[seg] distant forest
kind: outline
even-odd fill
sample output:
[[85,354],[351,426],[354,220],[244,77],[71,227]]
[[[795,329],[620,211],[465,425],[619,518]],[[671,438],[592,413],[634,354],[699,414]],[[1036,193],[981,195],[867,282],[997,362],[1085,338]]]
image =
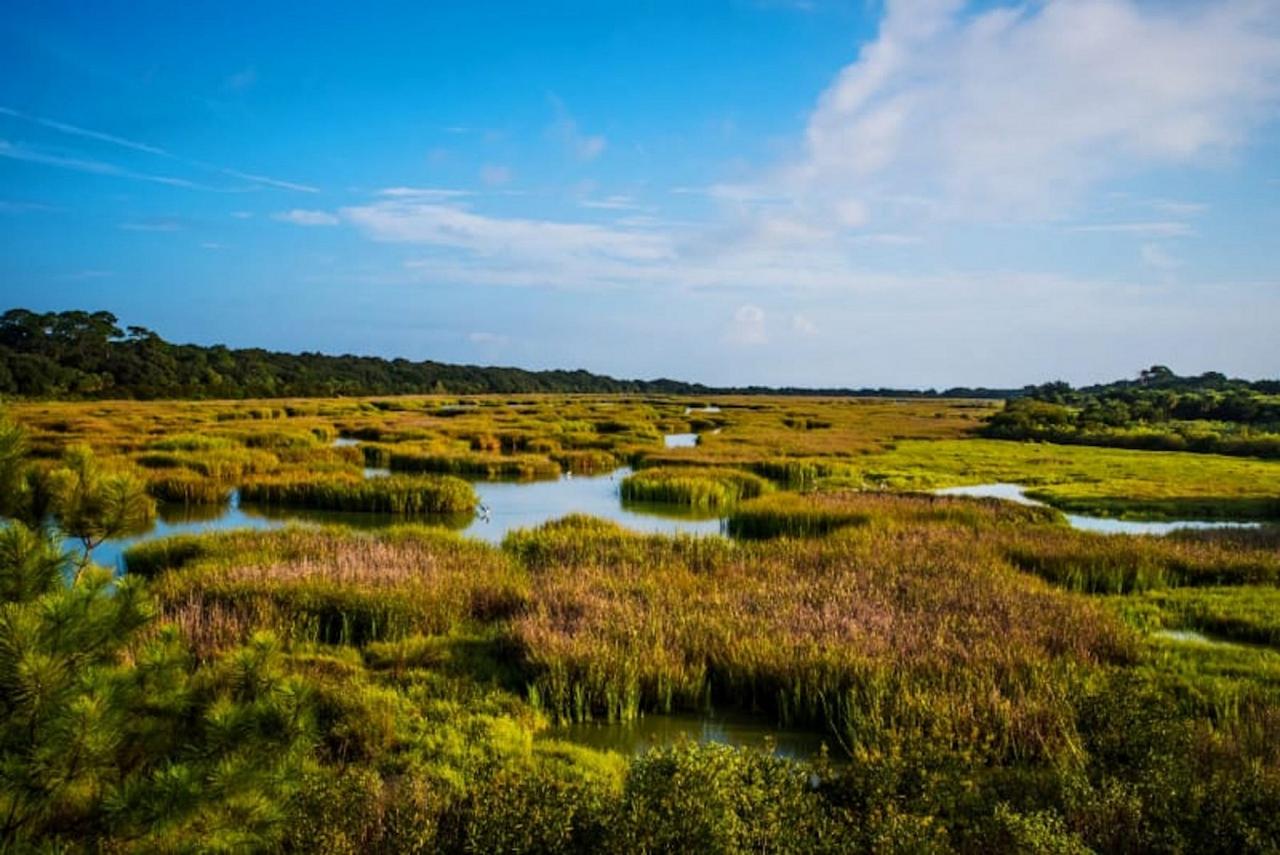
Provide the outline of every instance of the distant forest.
[[1143,370],[1136,379],[1074,389],[1063,381],[1028,388],[1005,404],[1004,409],[991,418],[983,430],[988,437],[1168,451],[1190,451],[1280,459],[1280,380],[1248,382],[1213,372],[1183,378],[1164,365]]
[[818,394],[913,397],[1009,397],[1013,390],[963,389],[936,391],[877,389],[720,388],[667,379],[622,380],[581,370],[532,371],[507,367],[487,367],[349,355],[333,356],[310,352],[295,354],[261,350],[169,343],[149,329],[137,326],[120,327],[116,316],[106,311],[35,312],[14,308],[0,316],[0,394],[41,399],[197,399],[356,396],[436,393],[453,394],[567,392],[666,394]]
[[350,355],[335,356],[312,352],[293,354],[254,348],[245,349],[172,343],[140,325],[121,328],[115,315],[105,311],[35,312],[15,307],[0,316],[0,395],[45,399],[196,399],[355,396],[438,393],[442,394],[523,393],[756,394],[909,397],[1031,398],[1055,404],[1079,406],[1086,400],[1126,399],[1130,392],[1209,390],[1220,397],[1225,393],[1280,394],[1280,381],[1247,382],[1213,374],[1181,379],[1164,368],[1149,369],[1138,380],[1076,390],[1063,382],[1019,389],[953,387],[949,389],[714,387],[668,379],[624,380],[580,370],[529,370]]

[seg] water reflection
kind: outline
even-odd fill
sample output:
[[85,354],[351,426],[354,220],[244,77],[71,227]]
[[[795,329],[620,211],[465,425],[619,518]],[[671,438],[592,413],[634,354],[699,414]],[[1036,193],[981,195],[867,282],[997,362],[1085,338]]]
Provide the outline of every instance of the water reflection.
[[[630,529],[647,533],[715,535],[722,533],[718,514],[661,504],[621,502],[619,483],[632,470],[624,467],[607,474],[592,476],[562,476],[558,479],[538,481],[475,482],[473,486],[487,513],[407,517],[389,514],[325,511],[255,505],[241,502],[237,492],[226,505],[161,505],[156,522],[147,531],[104,542],[93,551],[96,563],[123,571],[123,552],[136,543],[172,535],[244,528],[265,529],[280,527],[290,523],[339,524],[360,528],[378,528],[410,521],[442,526],[497,545],[512,529],[532,527],[572,514],[585,514],[618,522]],[[366,468],[366,477],[386,477],[390,470]],[[68,548],[76,548],[76,542],[68,542]]]
[[[1163,535],[1181,529],[1226,528],[1244,528],[1259,527],[1259,522],[1238,522],[1203,520],[1142,521],[1090,516],[1070,513],[1065,513],[1066,520],[1073,527],[1081,530],[1110,534],[1136,534]],[[982,498],[995,498],[1032,506],[1047,506],[1042,502],[1028,497],[1022,485],[1011,483],[992,483],[986,484],[947,488],[934,491],[936,495],[964,496]]]
[[548,732],[549,737],[573,742],[598,750],[610,750],[628,754],[639,754],[650,749],[672,745],[684,740],[748,747],[763,747],[770,744],[775,755],[798,759],[818,757],[825,743],[833,759],[840,754],[839,746],[819,733],[775,726],[762,718],[738,714],[721,714],[706,716],[687,714],[648,714],[635,721],[623,723],[586,722],[557,727]]

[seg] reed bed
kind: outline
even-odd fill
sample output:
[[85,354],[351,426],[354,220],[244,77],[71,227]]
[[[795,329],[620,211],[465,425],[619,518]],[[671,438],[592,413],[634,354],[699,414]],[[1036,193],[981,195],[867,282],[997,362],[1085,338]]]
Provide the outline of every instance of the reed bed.
[[581,449],[556,452],[550,456],[566,471],[575,474],[588,475],[606,473],[618,468],[620,464],[618,459],[613,453],[602,450]]
[[1017,566],[1071,590],[1092,593],[1115,594],[1170,587],[1257,584],[1275,584],[1280,581],[1280,552],[1266,546],[1238,547],[1229,535],[1198,537],[1164,537],[1107,535],[1064,529],[1038,529],[1033,532],[1009,532],[1005,538],[1005,555]]
[[256,628],[268,628],[291,641],[362,645],[375,641],[452,632],[474,623],[495,622],[519,609],[527,595],[526,575],[499,551],[436,529],[418,526],[400,526],[369,535],[338,528],[292,528],[269,532],[192,536],[130,549],[125,558],[131,571],[149,575],[164,617],[176,624],[202,656],[243,641]]
[[453,514],[473,511],[477,502],[475,491],[467,481],[449,476],[422,477],[401,475],[374,479],[335,476],[318,478],[306,476],[249,480],[241,486],[241,498],[245,501],[264,505],[322,510],[385,513],[403,515],[438,514]]
[[727,518],[728,532],[734,536],[749,539],[784,537],[820,537],[845,528],[869,525],[874,522],[883,526],[946,524],[978,529],[997,527],[1052,526],[1060,521],[1060,515],[1052,509],[996,501],[937,496],[929,494],[903,494],[841,490],[810,494],[779,493],[751,501],[732,509]]
[[1067,705],[1073,667],[1128,660],[1132,638],[1101,606],[1050,589],[1001,562],[991,546],[952,526],[869,529],[857,537],[705,546],[697,540],[641,537],[583,523],[550,529],[511,537],[505,547],[536,570],[528,609],[515,619],[514,631],[534,672],[530,696],[553,715],[565,718],[631,718],[646,710],[701,709],[714,702],[765,711],[788,721],[821,725],[859,743],[895,727],[951,729],[960,741],[972,727],[992,736],[991,750],[1001,756],[1050,754],[1066,750],[1071,738]]
[[183,468],[174,469],[155,469],[146,471],[146,489],[151,496],[159,501],[192,505],[222,505],[229,501],[233,489],[231,485]]
[[1148,591],[1140,596],[1126,600],[1122,607],[1129,614],[1137,617],[1146,629],[1188,629],[1202,632],[1213,638],[1247,644],[1264,645],[1280,650],[1280,587],[1247,585],[1230,587],[1185,588]]
[[624,478],[620,488],[622,499],[629,501],[665,503],[698,508],[727,508],[743,500],[756,498],[772,491],[772,484],[757,475],[732,469],[671,467],[667,468],[643,469]]
[[394,471],[409,472],[424,472],[471,476],[487,479],[521,479],[556,478],[562,473],[560,465],[547,457],[536,455],[506,455],[483,453],[451,454],[414,452],[410,451],[392,451],[388,459],[389,468]]

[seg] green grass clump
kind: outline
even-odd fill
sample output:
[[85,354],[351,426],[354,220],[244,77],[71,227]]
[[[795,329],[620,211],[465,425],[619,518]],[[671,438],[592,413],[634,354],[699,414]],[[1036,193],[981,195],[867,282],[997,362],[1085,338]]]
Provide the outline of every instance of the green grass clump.
[[1249,644],[1265,645],[1280,649],[1280,589],[1272,586],[1245,585],[1234,587],[1183,588],[1151,591],[1124,601],[1124,610],[1146,629],[1188,629],[1198,631],[1214,638]]
[[373,479],[361,479],[347,477],[267,479],[252,480],[242,485],[241,496],[244,501],[268,505],[336,511],[351,511],[399,514],[403,515],[460,513],[473,511],[477,502],[475,491],[467,481],[451,477],[421,477],[395,476]]
[[228,484],[196,473],[187,469],[161,469],[147,471],[146,482],[147,492],[156,499],[163,502],[187,504],[225,504],[230,498],[232,487]]
[[621,484],[621,496],[625,501],[668,503],[698,508],[726,508],[742,500],[755,498],[773,490],[769,482],[754,474],[730,469],[691,467],[667,467],[641,470],[626,477]]
[[236,447],[236,443],[229,437],[204,434],[173,434],[147,443],[146,448],[153,451],[182,451],[186,452],[224,450]]
[[820,537],[842,529],[875,523],[883,527],[897,527],[927,524],[947,524],[977,530],[1023,526],[1054,526],[1061,518],[1051,509],[1002,502],[935,496],[927,494],[903,494],[841,490],[804,494],[785,492],[762,497],[732,509],[727,518],[727,530],[733,536],[750,539],[782,537]]
[[581,449],[557,452],[551,455],[554,460],[568,472],[587,475],[609,472],[619,467],[619,462],[615,455],[607,451],[596,449]]
[[893,732],[960,734],[973,725],[994,739],[984,750],[1000,757],[1068,751],[1071,736],[1059,716],[1073,678],[1068,662],[1124,661],[1130,650],[1127,633],[1096,604],[1056,591],[1000,562],[983,541],[955,525],[875,527],[856,537],[735,543],[716,538],[663,538],[628,534],[612,526],[574,520],[511,536],[503,546],[534,571],[529,606],[515,619],[515,632],[531,665],[531,698],[556,717],[628,719],[648,711],[702,709],[714,703],[764,710],[784,720],[831,728],[850,744],[873,745]]
[[230,532],[180,538],[171,543],[130,550],[125,559],[131,571],[149,574],[163,615],[204,655],[235,645],[257,628],[265,627],[290,640],[352,645],[460,630],[476,622],[498,621],[518,610],[526,595],[525,575],[498,550],[436,528],[408,525],[365,534],[341,528],[290,528],[268,532]]
[[1170,587],[1254,584],[1274,584],[1280,580],[1280,552],[1267,548],[1241,548],[1232,544],[1232,535],[1205,535],[1201,537],[1108,535],[1064,529],[1037,530],[1033,533],[1012,533],[1006,537],[1004,552],[1014,564],[1068,589],[1088,593],[1116,594]]
[[554,478],[561,474],[560,465],[549,458],[537,455],[506,455],[487,453],[430,453],[406,451],[392,451],[387,459],[390,470],[405,472],[424,472],[471,476],[489,479],[521,479]]

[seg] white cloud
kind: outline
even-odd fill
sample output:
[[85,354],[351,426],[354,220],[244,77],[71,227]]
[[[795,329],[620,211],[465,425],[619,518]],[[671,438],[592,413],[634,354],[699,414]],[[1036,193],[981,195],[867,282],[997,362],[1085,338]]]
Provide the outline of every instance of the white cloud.
[[119,228],[123,230],[145,232],[175,232],[181,230],[183,226],[179,220],[172,218],[153,218],[144,220],[119,223]]
[[[159,157],[203,171],[209,171],[251,182],[258,185],[309,193],[319,192],[317,187],[241,171],[179,156],[161,147],[100,131],[89,129],[41,116],[29,114],[0,106],[0,115],[7,116],[69,135],[104,143]],[[0,155],[72,169],[160,183],[192,189],[227,191],[234,189],[209,187],[182,179],[136,172],[102,162],[42,154],[13,147],[0,140]],[[4,146],[8,146],[9,154],[5,153]]]
[[550,133],[564,145],[575,158],[584,161],[590,161],[602,154],[607,145],[607,139],[602,135],[583,134],[579,129],[578,123],[569,113],[562,100],[552,94],[550,98],[556,117],[550,128]]
[[1133,222],[1089,224],[1073,226],[1069,229],[1074,232],[1089,233],[1109,233],[1132,234],[1165,237],[1184,237],[1194,234],[1193,230],[1186,222],[1170,221],[1156,221],[1154,222]]
[[804,337],[809,337],[817,334],[817,328],[813,321],[803,314],[797,313],[792,316],[792,329],[798,335]]
[[642,206],[638,205],[631,197],[624,195],[612,195],[602,199],[585,199],[580,201],[580,205],[587,208],[609,210],[622,210],[626,211],[643,210]]
[[508,340],[507,336],[484,331],[474,331],[467,334],[467,340],[474,344],[488,345],[505,344]]
[[223,84],[225,89],[235,91],[239,91],[247,89],[251,87],[256,83],[258,76],[255,67],[247,67],[230,75],[225,79]]
[[293,209],[288,211],[273,214],[273,219],[278,221],[291,223],[303,226],[325,226],[338,225],[339,218],[328,212],[319,210]]
[[1181,261],[1170,253],[1161,244],[1151,243],[1141,245],[1140,256],[1145,265],[1154,269],[1168,271],[1181,266]]
[[85,173],[122,178],[190,189],[209,190],[216,189],[175,177],[138,172],[120,167],[112,163],[84,158],[68,157],[43,151],[39,149],[12,143],[0,138],[0,157],[60,168]]
[[639,231],[610,228],[593,224],[485,216],[451,205],[411,200],[384,200],[361,206],[348,207],[341,210],[342,216],[375,240],[424,244],[456,250],[476,257],[486,266],[519,266],[537,262],[528,272],[531,277],[541,277],[574,263],[605,264],[623,262],[650,264],[670,257],[672,251],[666,237]]
[[428,188],[398,186],[380,189],[378,195],[387,197],[398,198],[442,199],[462,197],[470,195],[469,191],[446,188]]
[[765,327],[766,319],[766,312],[758,306],[751,304],[745,304],[738,307],[734,313],[726,335],[728,341],[735,344],[750,346],[765,345],[768,341]]
[[512,172],[510,168],[506,166],[495,164],[485,164],[480,171],[480,177],[483,183],[491,187],[495,187],[504,185],[510,182],[512,178]]
[[1238,146],[1267,115],[1280,87],[1280,5],[1274,0],[1225,0],[1213,3],[1138,3],[1131,0],[1049,0],[980,10],[961,0],[889,0],[878,37],[865,47],[822,96],[808,123],[804,155],[777,176],[775,185],[813,208],[837,209],[851,199],[874,201],[899,194],[930,199],[938,214],[955,218],[1042,218],[1062,215],[1100,180],[1160,165],[1200,162]]

